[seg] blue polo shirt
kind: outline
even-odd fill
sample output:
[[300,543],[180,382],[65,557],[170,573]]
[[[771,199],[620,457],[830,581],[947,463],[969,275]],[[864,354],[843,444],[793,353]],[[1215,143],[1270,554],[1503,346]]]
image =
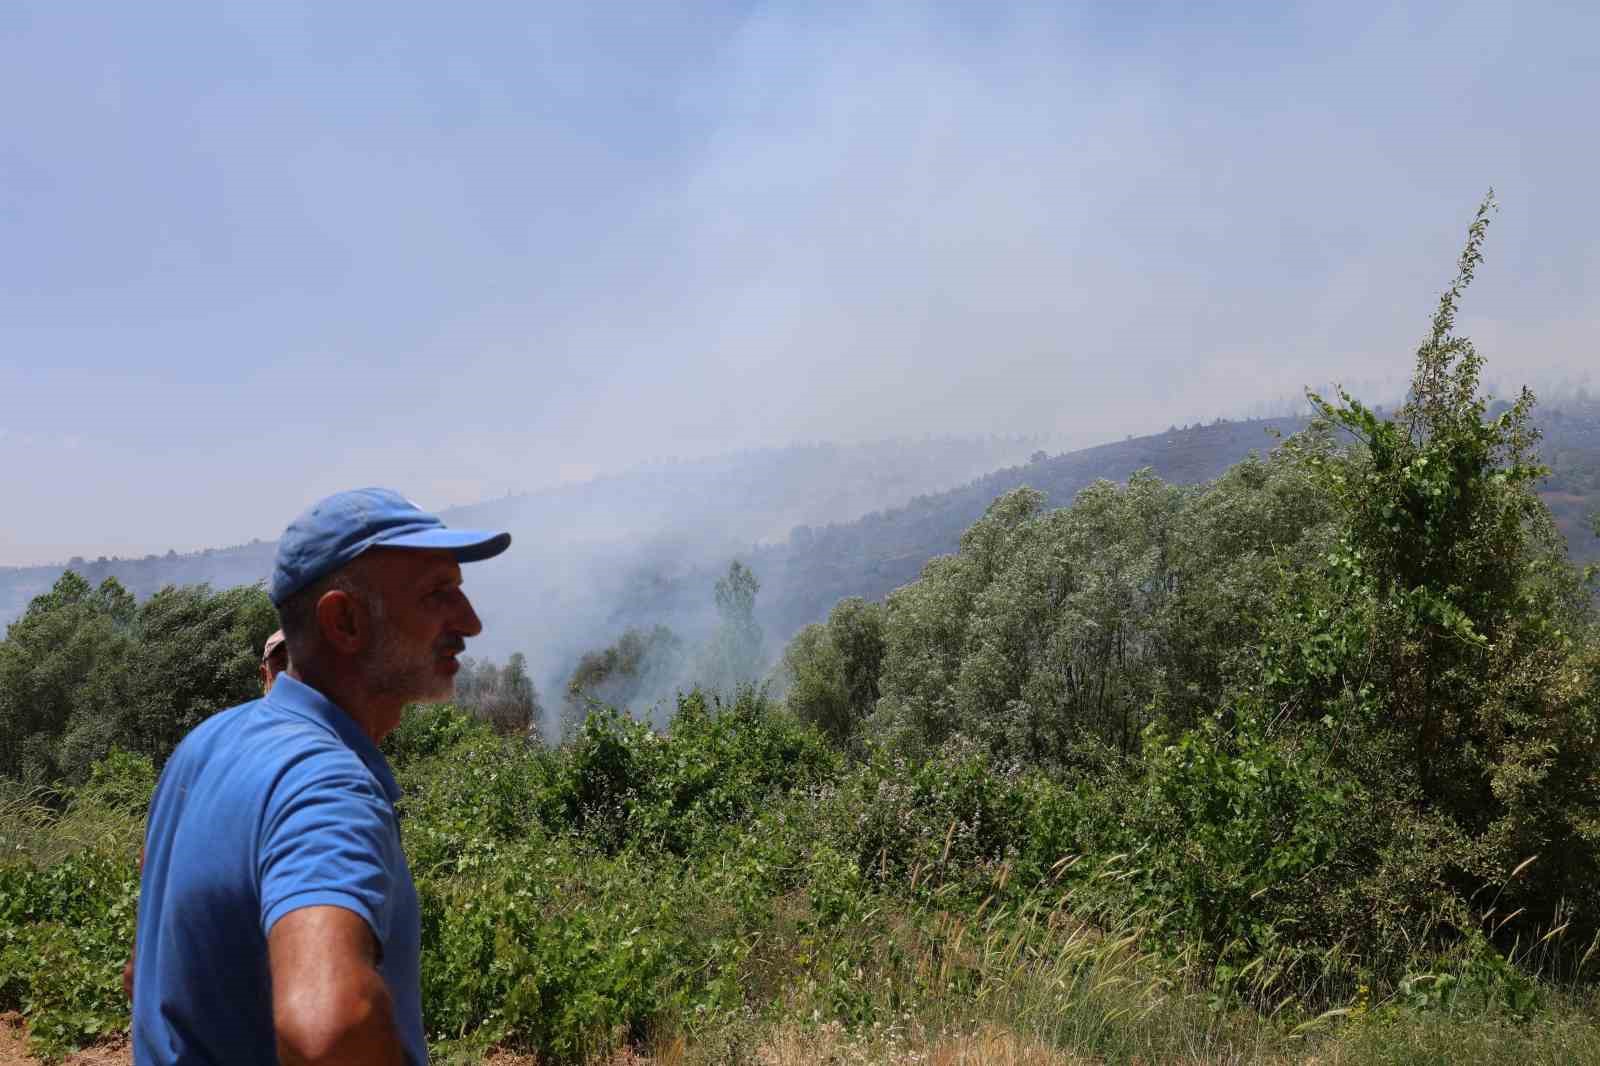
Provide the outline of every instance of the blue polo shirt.
[[301,907],[335,904],[366,920],[382,950],[379,968],[391,994],[398,1027],[413,1065],[427,1063],[419,987],[420,920],[417,897],[401,845],[395,805],[400,793],[383,755],[350,717],[311,687],[283,674],[266,697],[222,712],[203,722],[182,741],[162,772],[150,809],[137,924],[132,1037],[136,1066],[278,1066],[266,937],[277,919]]

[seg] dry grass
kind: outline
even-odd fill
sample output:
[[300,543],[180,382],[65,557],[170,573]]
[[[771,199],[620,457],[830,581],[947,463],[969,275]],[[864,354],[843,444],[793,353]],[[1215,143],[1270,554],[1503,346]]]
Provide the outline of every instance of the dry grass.
[[850,1041],[837,1026],[808,1030],[779,1030],[755,1053],[760,1066],[794,1066],[876,1064],[887,1066],[1079,1066],[1092,1060],[1061,1052],[1006,1030],[988,1026],[973,1033],[938,1036],[931,1039],[909,1039],[863,1042]]
[[[818,1026],[779,1026],[762,1035],[753,1050],[737,1057],[753,1066],[980,1066],[1082,1066],[1092,1060],[1058,1051],[1015,1033],[991,1025],[969,1033],[939,1034],[890,1032],[864,1036],[848,1034],[841,1026],[833,1024]],[[624,1049],[593,1066],[682,1066],[718,1062],[715,1051],[708,1059],[707,1050],[680,1036],[664,1040],[648,1053]],[[490,1053],[482,1066],[540,1066],[536,1057],[503,1052]]]
[[97,847],[109,847],[136,856],[145,824],[143,818],[124,812],[97,808],[85,811],[68,808],[63,814],[60,794],[41,788],[23,788],[12,782],[0,781],[0,855],[25,856],[41,867],[47,867],[81,850]]

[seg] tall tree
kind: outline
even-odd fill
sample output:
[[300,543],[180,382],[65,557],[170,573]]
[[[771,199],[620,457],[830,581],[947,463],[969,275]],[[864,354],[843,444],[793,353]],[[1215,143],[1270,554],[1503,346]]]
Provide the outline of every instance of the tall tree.
[[1277,715],[1324,724],[1361,778],[1431,824],[1449,863],[1447,875],[1474,887],[1498,883],[1530,855],[1541,857],[1502,896],[1551,921],[1562,900],[1592,900],[1600,857],[1600,657],[1587,593],[1535,488],[1546,471],[1534,458],[1533,395],[1526,390],[1493,417],[1479,387],[1483,360],[1469,340],[1454,333],[1459,304],[1480,263],[1493,203],[1492,194],[1476,212],[1454,281],[1441,297],[1416,358],[1410,394],[1400,410],[1385,418],[1341,390],[1334,401],[1311,396],[1322,418],[1357,441],[1349,450],[1307,456],[1318,488],[1336,507],[1341,533],[1319,566],[1303,570],[1288,584],[1264,660],[1263,700]]
[[0,774],[38,783],[83,780],[92,764],[116,746],[143,754],[160,764],[186,732],[208,715],[259,695],[256,667],[262,642],[277,623],[273,609],[259,586],[213,592],[206,586],[166,587],[141,605],[111,578],[93,590],[80,575],[68,570],[48,593],[36,598],[0,644]]
[[764,667],[764,637],[753,612],[760,583],[753,571],[738,559],[730,563],[727,573],[715,582],[714,597],[719,621],[717,629],[702,654],[697,679],[700,684],[713,691],[730,694],[741,685],[752,683],[760,677]]

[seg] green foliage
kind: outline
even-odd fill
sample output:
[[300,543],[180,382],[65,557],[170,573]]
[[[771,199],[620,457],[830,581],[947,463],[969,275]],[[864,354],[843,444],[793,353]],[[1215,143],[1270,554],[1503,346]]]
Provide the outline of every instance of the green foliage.
[[37,785],[81,778],[92,758],[84,755],[98,746],[108,749],[121,718],[137,644],[132,633],[137,612],[131,596],[110,579],[96,590],[71,571],[64,573],[50,592],[35,599],[0,643],[0,775]]
[[1566,905],[1577,903],[1576,926],[1591,932],[1600,926],[1591,887],[1600,873],[1600,779],[1596,772],[1595,640],[1589,604],[1535,488],[1545,471],[1533,458],[1532,395],[1526,391],[1492,418],[1478,389],[1483,358],[1453,330],[1459,300],[1479,265],[1492,199],[1487,199],[1472,224],[1454,284],[1443,294],[1417,359],[1410,397],[1391,418],[1383,418],[1343,392],[1337,404],[1312,397],[1325,419],[1356,439],[1355,448],[1306,456],[1317,489],[1337,506],[1339,537],[1322,560],[1287,577],[1280,605],[1281,628],[1271,631],[1264,655],[1264,699],[1295,720],[1325,723],[1351,772],[1365,776],[1395,826],[1411,820],[1434,824],[1429,834],[1448,851],[1438,873],[1467,897],[1497,883],[1532,856],[1540,857],[1504,895],[1550,927]]
[[[1353,799],[1331,773],[1327,754],[1264,736],[1247,714],[1167,740],[1148,736],[1140,770],[1120,783],[999,765],[983,746],[958,743],[916,762],[872,746],[859,764],[843,763],[820,738],[748,690],[731,706],[686,696],[666,735],[614,713],[592,715],[573,744],[550,750],[498,735],[472,716],[447,706],[413,709],[387,743],[402,784],[406,844],[423,905],[423,988],[427,1027],[438,1048],[507,1045],[556,1063],[590,1061],[618,1045],[681,1031],[711,1037],[748,1019],[801,1013],[866,1031],[890,1019],[1011,1008],[1021,1017],[1075,1018],[1074,1046],[1115,1051],[1106,1024],[1137,995],[1144,1011],[1170,1011],[1173,982],[1211,988],[1215,1002],[1278,1002],[1298,991],[1312,1016],[1364,979],[1380,989],[1393,1024],[1445,1010],[1469,1020],[1488,1010],[1511,1019],[1539,1016],[1550,992],[1484,944],[1454,958],[1411,958],[1387,976],[1345,965],[1336,981],[1310,963],[1318,896],[1339,864]],[[89,847],[43,865],[23,859],[0,864],[0,1008],[26,1012],[39,1050],[55,1055],[127,1024],[116,980],[132,927],[132,853]],[[79,803],[134,793],[139,763],[121,755],[94,770]],[[1193,1017],[1158,1047],[1177,1048],[1197,1022]],[[1134,994],[1125,985],[1133,972],[1154,983]]]
[[879,696],[879,680],[884,654],[885,608],[851,597],[835,606],[825,623],[808,626],[788,644],[782,663],[786,707],[801,720],[815,726],[839,748],[849,747],[866,718],[875,710]]
[[105,757],[90,768],[88,781],[74,793],[73,806],[99,808],[122,812],[144,818],[156,785],[156,772],[150,758],[113,748]]
[[382,750],[397,770],[455,747],[467,739],[488,736],[492,731],[488,723],[474,716],[462,713],[450,704],[418,704],[406,708],[398,725],[383,741]]
[[742,947],[735,939],[701,937],[704,914],[721,906],[683,876],[627,853],[610,859],[585,858],[581,863],[564,847],[542,848],[536,861],[503,865],[481,881],[424,881],[421,885],[424,906],[423,991],[429,1030],[436,1033],[476,1032],[480,1039],[533,1048],[551,1062],[576,1061],[614,1045],[618,1037],[640,1039],[658,1019],[692,1011],[725,1009],[737,1000],[737,987],[717,978],[716,969],[737,959]]
[[961,553],[932,561],[918,580],[889,599],[877,730],[905,742],[935,747],[957,733],[977,738],[1003,759],[1080,765],[1136,753],[1145,726],[1191,727],[1254,676],[1277,573],[1325,550],[1332,509],[1314,495],[1297,451],[1281,451],[1264,460],[1251,459],[1203,489],[1182,490],[1141,472],[1122,487],[1103,482],[1084,490],[1071,508],[1046,512],[1039,494],[1021,491],[1005,496],[964,536]]
[[563,711],[563,734],[567,735],[580,726],[591,708],[597,705],[644,710],[639,702],[665,690],[678,676],[684,644],[669,627],[657,625],[648,630],[630,627],[611,646],[582,656],[569,680]]
[[401,770],[408,851],[424,902],[424,993],[430,1031],[535,1048],[554,1061],[571,1061],[614,1043],[618,1033],[641,1035],[662,1018],[730,1011],[741,1001],[734,968],[748,949],[748,929],[766,915],[777,877],[797,863],[767,811],[795,790],[817,786],[836,766],[820,737],[773,711],[757,691],[746,689],[728,706],[709,702],[698,692],[684,696],[665,736],[615,711],[593,712],[570,744],[556,751],[533,748],[466,728],[452,747],[432,752],[414,740],[445,735],[462,716],[445,709],[415,715],[401,726],[413,735]]
[[0,775],[35,784],[83,782],[92,764],[116,747],[143,755],[159,764],[187,731],[209,714],[260,695],[256,670],[261,644],[276,625],[275,614],[260,588],[246,587],[214,592],[205,586],[163,589],[139,606],[113,579],[92,590],[82,578],[69,570],[48,594],[38,597],[0,643]]
[[1231,731],[1213,722],[1172,739],[1149,733],[1137,778],[1115,793],[1114,818],[1101,825],[1091,846],[1101,855],[1119,855],[1117,887],[1134,907],[1156,914],[1155,927],[1180,942],[1197,936],[1225,964],[1240,965],[1286,947],[1285,941],[1325,950],[1347,934],[1317,921],[1318,901],[1336,875],[1334,865],[1348,832],[1353,786],[1330,768],[1325,754],[1310,742],[1268,738],[1250,715],[1243,715]]
[[276,614],[262,588],[252,586],[216,591],[201,585],[164,588],[140,605],[137,622],[138,652],[131,664],[132,692],[119,728],[128,749],[147,755],[160,764],[184,735],[205,718],[225,708],[260,696],[258,669],[261,645],[278,624]]
[[132,938],[137,906],[137,871],[130,857],[101,850],[83,850],[44,868],[8,857],[0,866],[0,1010],[18,1010],[28,1017],[31,1048],[49,1058],[57,1058],[84,1043],[122,1031],[127,1027],[127,1004],[122,992],[121,972]]
[[549,828],[581,832],[592,843],[614,850],[636,843],[686,855],[704,844],[707,832],[750,815],[764,797],[814,785],[825,777],[834,760],[816,734],[775,713],[761,692],[745,687],[731,704],[716,703],[697,691],[681,697],[668,733],[664,737],[643,724],[611,711],[592,713],[567,751],[551,797],[557,804]]

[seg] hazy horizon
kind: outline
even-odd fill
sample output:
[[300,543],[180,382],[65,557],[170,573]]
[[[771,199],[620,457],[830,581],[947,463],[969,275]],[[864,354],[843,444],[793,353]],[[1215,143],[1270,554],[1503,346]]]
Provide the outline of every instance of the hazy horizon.
[[0,499],[0,566],[193,549],[272,538],[310,500],[349,485],[386,483],[439,510],[641,466],[791,444],[1022,433],[1069,447],[1274,408],[1306,386],[1341,380],[1376,398],[1397,395],[1477,202],[1492,184],[1502,205],[1460,323],[1487,357],[1489,381],[1559,389],[1585,383],[1600,360],[1600,212],[1588,190],[1598,151],[1586,135],[1600,61],[1600,11],[1527,4],[1269,5],[1204,13],[1187,5],[871,5],[334,6],[251,1],[213,5],[7,5],[0,13],[0,191]]

